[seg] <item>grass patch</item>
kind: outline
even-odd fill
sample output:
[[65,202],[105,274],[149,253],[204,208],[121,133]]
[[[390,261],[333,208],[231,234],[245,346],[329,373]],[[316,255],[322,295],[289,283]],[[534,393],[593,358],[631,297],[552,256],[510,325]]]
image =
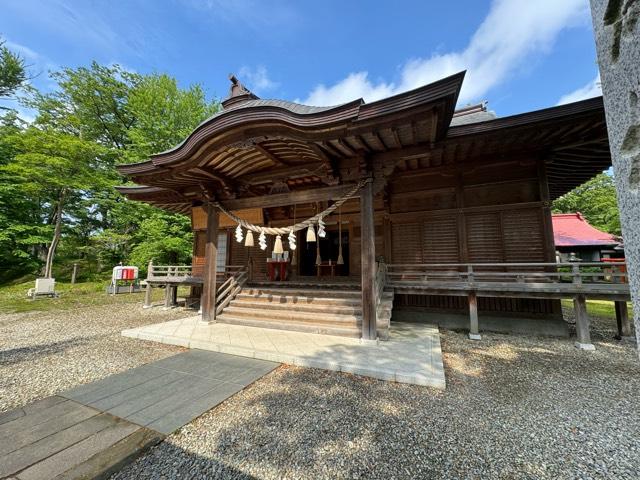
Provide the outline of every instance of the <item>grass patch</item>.
[[[595,300],[587,300],[587,311],[589,315],[598,317],[615,319],[615,309],[613,301]],[[562,306],[573,309],[573,301],[566,299],[562,301]],[[629,317],[633,319],[633,313],[632,304],[628,301]]]
[[[144,292],[128,294],[108,295],[105,290],[110,280],[77,283],[73,285],[69,283],[56,282],[56,291],[61,295],[57,298],[40,298],[32,301],[26,297],[27,290],[35,286],[33,281],[18,284],[8,285],[0,287],[0,314],[37,311],[46,311],[67,310],[90,306],[107,305],[111,304],[142,303],[144,299]],[[164,289],[153,288],[153,302],[161,301],[164,297]],[[179,297],[188,294],[188,287],[179,287]]]

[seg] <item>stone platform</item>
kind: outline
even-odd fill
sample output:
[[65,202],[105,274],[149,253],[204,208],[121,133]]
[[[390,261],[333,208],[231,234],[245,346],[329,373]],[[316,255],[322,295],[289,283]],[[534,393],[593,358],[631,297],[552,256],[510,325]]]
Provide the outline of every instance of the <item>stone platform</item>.
[[444,389],[446,386],[438,327],[426,324],[393,322],[389,340],[376,343],[362,343],[359,339],[343,337],[219,323],[205,324],[196,316],[168,322],[154,324],[123,331],[122,336],[169,344],[300,366],[339,371],[391,381],[421,385]]

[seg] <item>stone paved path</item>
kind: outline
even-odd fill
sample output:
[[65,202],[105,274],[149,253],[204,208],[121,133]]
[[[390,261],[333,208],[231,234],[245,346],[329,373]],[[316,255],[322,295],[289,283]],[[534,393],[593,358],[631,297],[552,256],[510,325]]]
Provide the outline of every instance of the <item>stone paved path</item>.
[[192,350],[79,387],[0,415],[0,478],[33,479],[92,478],[116,470],[171,433],[221,402],[275,368],[278,363],[210,352]]

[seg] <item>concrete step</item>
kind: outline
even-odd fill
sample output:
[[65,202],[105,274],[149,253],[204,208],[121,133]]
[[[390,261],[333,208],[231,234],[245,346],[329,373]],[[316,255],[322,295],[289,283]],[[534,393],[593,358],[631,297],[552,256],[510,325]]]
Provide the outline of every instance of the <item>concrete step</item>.
[[241,303],[237,305],[229,306],[223,310],[223,313],[231,315],[235,317],[248,317],[258,319],[276,319],[279,321],[289,321],[328,324],[332,323],[339,324],[352,323],[354,324],[361,321],[361,315],[327,313],[320,311],[308,312],[304,312],[287,309],[276,309],[278,310],[269,309],[245,307]]
[[319,315],[327,314],[348,315],[362,315],[362,310],[360,304],[346,305],[322,304],[299,302],[255,301],[251,298],[236,298],[230,303],[229,307],[235,307],[259,310],[268,310],[274,312],[286,311],[287,312],[296,312],[315,313]]
[[256,327],[284,330],[296,331],[308,333],[331,335],[359,338],[361,335],[361,326],[357,324],[341,326],[327,325],[319,323],[286,321],[276,318],[261,318],[259,319],[251,317],[236,316],[229,313],[227,308],[224,312],[216,317],[217,322]]

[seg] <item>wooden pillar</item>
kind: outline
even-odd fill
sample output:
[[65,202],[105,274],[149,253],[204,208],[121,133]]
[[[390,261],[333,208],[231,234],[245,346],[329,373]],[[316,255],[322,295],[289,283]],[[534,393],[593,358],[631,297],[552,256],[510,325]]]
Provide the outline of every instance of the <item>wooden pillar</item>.
[[171,288],[171,296],[170,300],[171,304],[171,307],[173,307],[177,306],[177,297],[178,285],[172,285]]
[[469,334],[469,338],[473,340],[481,340],[481,336],[479,333],[478,304],[477,306],[477,295],[475,291],[470,291],[468,295],[469,311],[470,325]]
[[576,321],[576,326],[577,340],[575,344],[576,347],[583,350],[595,350],[595,346],[591,343],[590,332],[589,319],[586,306],[586,298],[584,294],[579,294],[574,297],[574,309]]
[[207,222],[204,271],[203,280],[203,288],[201,304],[202,314],[202,320],[205,322],[215,322],[216,294],[216,282],[217,244],[219,216],[217,208],[209,203],[207,206]]
[[627,301],[615,301],[615,309],[618,331],[618,336],[631,336],[631,328],[628,313]]
[[166,284],[165,289],[164,308],[167,309],[171,307],[171,286],[170,284]]
[[361,221],[361,281],[362,303],[362,339],[367,340],[377,340],[376,322],[375,287],[376,264],[375,261],[375,242],[374,215],[372,183],[369,182],[362,188],[360,197]]
[[77,273],[78,265],[79,264],[75,263],[73,265],[73,269],[71,279],[71,284],[75,284],[76,282]]

